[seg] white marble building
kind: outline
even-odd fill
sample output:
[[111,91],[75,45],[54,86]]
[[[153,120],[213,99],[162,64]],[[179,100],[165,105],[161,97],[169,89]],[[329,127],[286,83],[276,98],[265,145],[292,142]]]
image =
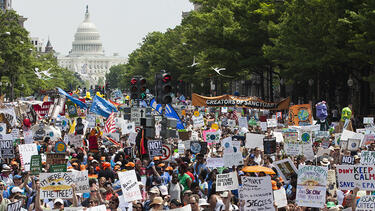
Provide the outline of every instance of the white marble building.
[[120,64],[124,64],[128,61],[126,58],[118,56],[118,54],[114,54],[113,56],[107,56],[104,54],[103,47],[102,43],[100,39],[100,35],[94,23],[90,22],[90,15],[87,6],[84,21],[80,24],[74,37],[74,40],[72,44],[72,49],[67,56],[58,56],[57,58],[60,66],[76,72],[80,74],[82,79],[89,81],[90,85],[97,85],[99,81],[105,82],[105,74],[109,71],[110,67],[116,65]]

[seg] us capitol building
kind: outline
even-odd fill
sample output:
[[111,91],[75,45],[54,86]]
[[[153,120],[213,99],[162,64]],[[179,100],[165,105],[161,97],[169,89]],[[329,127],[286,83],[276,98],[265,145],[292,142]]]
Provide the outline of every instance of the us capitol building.
[[109,72],[110,67],[116,65],[121,64],[125,64],[127,61],[127,59],[123,57],[119,57],[117,53],[112,56],[105,56],[102,43],[100,39],[100,34],[96,28],[95,24],[90,21],[90,16],[87,5],[84,21],[80,24],[74,37],[74,40],[72,44],[72,49],[67,56],[58,56],[57,58],[59,66],[63,67],[76,72],[80,75],[83,80],[89,81],[90,85],[97,85],[100,80],[103,83],[99,85],[104,85],[105,78],[105,74]]

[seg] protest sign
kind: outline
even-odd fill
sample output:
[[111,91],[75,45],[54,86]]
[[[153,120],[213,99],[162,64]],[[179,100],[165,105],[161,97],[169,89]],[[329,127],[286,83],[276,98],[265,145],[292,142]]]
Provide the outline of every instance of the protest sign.
[[0,146],[1,158],[14,158],[15,155],[14,154],[13,140],[0,140]]
[[31,144],[33,141],[33,131],[31,130],[25,130],[24,132],[23,130],[24,140],[25,144]]
[[261,129],[262,132],[266,132],[267,130],[267,122],[260,122],[259,125]]
[[235,172],[229,172],[231,173],[221,174],[217,174],[216,177],[216,191],[220,191],[233,190],[238,189],[238,182],[237,173]]
[[338,189],[343,190],[352,190],[356,187],[357,187],[361,190],[375,190],[375,166],[373,165],[337,165],[336,168],[337,179]]
[[18,146],[19,148],[20,157],[21,163],[22,168],[26,171],[30,171],[30,166],[31,156],[34,155],[38,155],[38,152],[36,144],[35,143],[33,144],[22,144]]
[[284,138],[282,132],[273,132],[273,136],[276,138],[276,142],[279,143],[284,142]]
[[273,200],[271,180],[270,176],[260,177],[250,177],[244,176],[241,177],[242,181],[242,185],[239,190],[239,199],[245,202],[244,206],[246,210],[250,210],[254,211],[261,210],[271,211],[275,210],[273,204]]
[[375,143],[375,134],[366,134],[365,133],[364,138],[362,142],[362,146],[367,146],[373,143]]
[[245,147],[249,149],[259,147],[262,151],[263,149],[263,138],[266,136],[261,134],[247,133],[246,136],[246,142]]
[[76,147],[82,147],[82,140],[80,135],[68,134],[64,135],[68,137],[69,145],[74,145]]
[[129,134],[135,132],[135,124],[134,122],[130,122],[128,123],[123,123],[122,128],[122,133],[125,134]]
[[362,151],[361,154],[360,163],[363,165],[371,165],[375,164],[375,151]]
[[42,166],[41,155],[32,155],[31,158],[30,170],[32,175],[37,175],[41,172],[42,168]]
[[196,154],[200,153],[204,154],[207,153],[207,142],[191,141],[190,144],[190,149],[192,153]]
[[328,170],[327,173],[327,187],[328,191],[334,195],[336,192],[336,175],[335,170]]
[[221,131],[219,130],[210,130],[208,131],[203,131],[203,136],[205,141],[209,143],[218,143],[221,137]]
[[342,164],[345,165],[343,164],[350,165],[354,165],[354,157],[350,156],[343,156],[342,159],[341,164]]
[[272,154],[276,152],[276,138],[274,137],[270,137],[272,138],[264,138],[263,141],[264,150],[264,154]]
[[67,163],[66,158],[66,154],[64,153],[46,153],[46,164],[52,165],[55,164],[65,164]]
[[363,120],[363,124],[374,124],[374,117],[364,117]]
[[267,119],[267,126],[268,128],[272,128],[277,127],[277,119]]
[[128,143],[135,145],[136,143],[136,141],[137,133],[133,132],[132,131],[129,135],[128,141],[130,142]]
[[227,123],[229,127],[234,128],[236,125],[236,121],[231,119],[228,119]]
[[0,123],[0,135],[5,135],[7,131],[6,124],[4,123]]
[[285,187],[282,187],[278,190],[276,190],[272,193],[274,193],[274,197],[275,203],[278,209],[279,208],[286,207],[287,205],[287,201],[286,192],[284,188]]
[[284,142],[289,143],[293,143],[298,141],[298,132],[284,132]]
[[40,198],[43,199],[57,199],[55,198],[69,199],[73,197],[73,191],[71,185],[75,183],[72,174],[72,172],[59,172],[57,173],[40,173]]
[[88,121],[88,127],[91,128],[95,128],[96,124],[96,117],[93,115],[87,115],[86,117],[86,121]]
[[273,164],[276,169],[278,173],[282,178],[285,181],[290,181],[290,180],[294,174],[297,174],[297,169],[293,162],[289,159],[291,158],[286,158],[288,159],[278,160],[280,161],[275,161]]
[[201,115],[197,116],[198,117],[194,116],[192,117],[193,121],[193,124],[194,128],[200,128],[204,126],[204,119],[202,115]]
[[22,206],[23,200],[18,200],[18,201],[10,203],[7,205],[7,209],[5,210],[10,211],[20,211]]
[[178,145],[178,153],[180,156],[185,154],[185,144],[181,142],[179,142]]
[[162,152],[162,144],[161,140],[149,140],[148,143],[148,151],[151,159],[152,158],[157,156],[161,156],[163,155]]
[[349,151],[357,151],[360,145],[361,141],[360,139],[348,139],[348,143],[347,148]]
[[54,164],[49,166],[51,167],[48,170],[48,172],[67,172],[67,164]]
[[121,189],[122,187],[123,196],[125,200],[125,202],[128,202],[142,199],[142,197],[139,186],[135,170],[129,170],[131,171],[122,172],[118,172],[118,175],[120,179]]
[[215,168],[222,167],[224,166],[224,162],[223,158],[216,158],[208,157],[206,161],[206,166],[210,168]]
[[229,167],[241,165],[243,165],[243,160],[242,153],[240,150],[241,141],[232,141],[231,140],[230,145],[228,148],[224,147],[224,153],[223,158],[224,162],[224,166]]
[[72,176],[74,180],[76,193],[85,193],[90,191],[88,175],[88,171],[86,170],[84,171],[75,171],[71,173],[73,174]]
[[298,170],[297,189],[296,198],[296,202],[298,206],[322,208],[325,206],[326,198],[326,193],[327,171],[327,167],[316,166],[302,165],[300,163]]
[[375,210],[375,195],[364,195],[366,196],[361,196],[356,207],[356,211],[366,211]]
[[289,119],[288,125],[295,125],[299,126],[310,125],[312,124],[312,112],[311,105],[309,104],[302,104],[298,105],[294,105],[289,107],[289,111],[288,116],[289,116],[288,121]]
[[20,138],[20,130],[16,128],[13,128],[11,132],[12,139],[15,140]]
[[238,119],[239,127],[240,128],[244,128],[248,129],[248,124],[247,117],[241,117]]

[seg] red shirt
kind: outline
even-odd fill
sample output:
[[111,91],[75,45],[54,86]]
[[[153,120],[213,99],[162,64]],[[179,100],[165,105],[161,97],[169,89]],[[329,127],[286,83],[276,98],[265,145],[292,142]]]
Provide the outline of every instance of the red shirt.
[[98,150],[98,146],[97,137],[95,136],[90,136],[88,140],[89,142],[89,150]]
[[191,172],[187,171],[186,174],[187,174],[191,177],[192,181],[193,183],[195,179],[193,174]]

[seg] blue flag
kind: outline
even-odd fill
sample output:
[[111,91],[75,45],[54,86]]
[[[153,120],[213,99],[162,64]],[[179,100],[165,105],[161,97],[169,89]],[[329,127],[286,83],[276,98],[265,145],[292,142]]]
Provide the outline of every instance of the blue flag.
[[[176,119],[177,121],[177,129],[184,129],[183,123],[182,122],[180,118],[174,109],[170,104],[167,104],[165,108],[165,117],[170,118]],[[155,99],[152,99],[150,102],[150,106],[160,114],[162,113],[162,105],[156,103]]]
[[117,110],[115,106],[113,104],[106,100],[102,98],[97,95],[95,95],[92,104],[90,108],[90,112],[92,112],[102,116],[108,118],[111,113],[113,112],[117,112]]
[[87,107],[87,105],[78,99],[71,96],[63,90],[61,88],[57,87],[57,88],[59,92],[59,94],[60,94],[65,96],[75,104],[81,108],[86,109]]

